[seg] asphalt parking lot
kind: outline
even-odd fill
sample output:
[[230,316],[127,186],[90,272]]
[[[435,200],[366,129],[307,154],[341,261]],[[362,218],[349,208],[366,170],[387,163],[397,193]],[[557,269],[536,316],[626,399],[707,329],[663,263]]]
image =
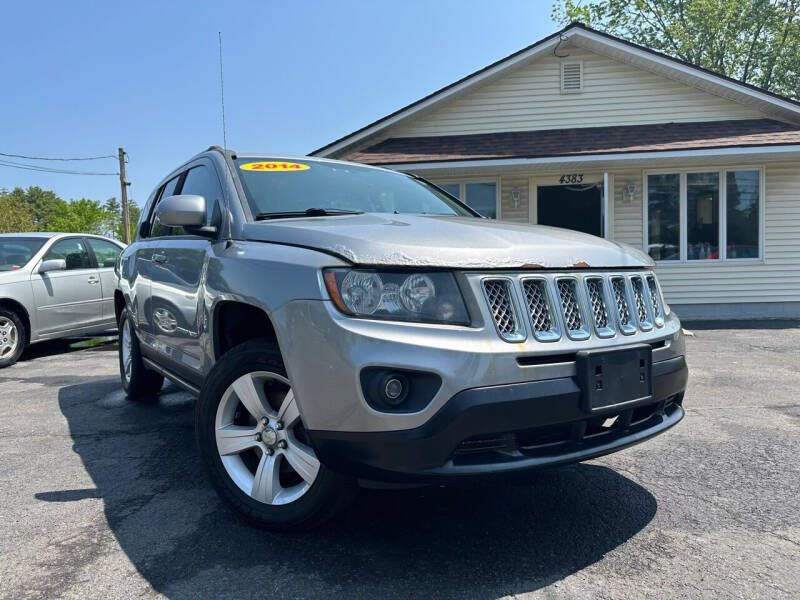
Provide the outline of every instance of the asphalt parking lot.
[[766,328],[697,329],[687,345],[691,372],[685,421],[653,441],[589,463],[546,471],[514,483],[364,492],[345,514],[322,529],[302,535],[271,534],[241,523],[218,499],[205,480],[195,455],[191,397],[169,386],[156,405],[127,402],[119,388],[114,344],[79,349],[63,341],[38,347],[16,366],[0,371],[0,595],[4,598],[196,598],[200,597],[475,598],[521,597],[594,598],[800,598],[800,350],[800,325],[780,322]]

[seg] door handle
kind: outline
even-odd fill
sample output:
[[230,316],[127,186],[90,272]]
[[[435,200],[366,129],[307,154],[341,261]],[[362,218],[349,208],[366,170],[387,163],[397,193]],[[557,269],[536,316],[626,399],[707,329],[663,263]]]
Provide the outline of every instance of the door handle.
[[96,284],[100,282],[99,278],[95,276],[89,276],[88,280],[87,280],[89,284]]
[[153,262],[157,263],[162,264],[167,262],[167,254],[155,253],[152,256],[152,258]]

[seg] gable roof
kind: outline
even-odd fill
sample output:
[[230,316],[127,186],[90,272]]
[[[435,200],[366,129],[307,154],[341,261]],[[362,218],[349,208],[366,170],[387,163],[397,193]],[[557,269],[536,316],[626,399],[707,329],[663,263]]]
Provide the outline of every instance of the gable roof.
[[588,156],[600,154],[619,154],[639,152],[789,145],[800,144],[800,126],[769,119],[750,119],[726,121],[654,124],[598,127],[425,137],[390,138],[348,155],[343,159],[375,165],[397,165],[421,162],[572,156]]
[[557,48],[560,43],[570,40],[587,49],[625,58],[632,64],[683,80],[689,84],[744,104],[756,104],[778,118],[800,123],[800,102],[714,72],[576,22],[530,45],[355,131],[311,152],[310,155],[332,156],[370,138],[378,137],[382,131],[436,104],[463,92],[524,62]]

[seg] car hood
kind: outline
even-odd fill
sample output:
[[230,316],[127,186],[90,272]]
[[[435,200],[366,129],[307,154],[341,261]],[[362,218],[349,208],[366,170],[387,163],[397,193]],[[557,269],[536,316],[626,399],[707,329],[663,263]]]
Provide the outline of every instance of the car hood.
[[25,269],[18,269],[20,270],[8,271],[0,271],[0,285],[5,284],[14,283],[27,280],[30,278],[30,272]]
[[244,232],[246,239],[308,247],[332,254],[358,265],[439,267],[469,269],[529,269],[608,268],[653,266],[651,258],[634,247],[566,229],[512,223],[476,218],[426,215],[397,215],[366,213],[355,215],[283,219],[253,223],[245,226]]

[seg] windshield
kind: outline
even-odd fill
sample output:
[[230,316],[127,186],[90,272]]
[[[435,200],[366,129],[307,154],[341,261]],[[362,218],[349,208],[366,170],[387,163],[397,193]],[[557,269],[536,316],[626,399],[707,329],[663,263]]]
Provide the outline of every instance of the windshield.
[[42,246],[47,238],[42,238],[6,237],[0,236],[0,271],[8,271],[17,270],[25,266]]
[[348,164],[298,160],[289,162],[275,158],[239,158],[234,161],[249,204],[254,216],[278,213],[303,213],[311,209],[322,209],[318,214],[346,211],[406,214],[427,214],[461,216],[476,216],[474,213],[434,186],[405,174]]

